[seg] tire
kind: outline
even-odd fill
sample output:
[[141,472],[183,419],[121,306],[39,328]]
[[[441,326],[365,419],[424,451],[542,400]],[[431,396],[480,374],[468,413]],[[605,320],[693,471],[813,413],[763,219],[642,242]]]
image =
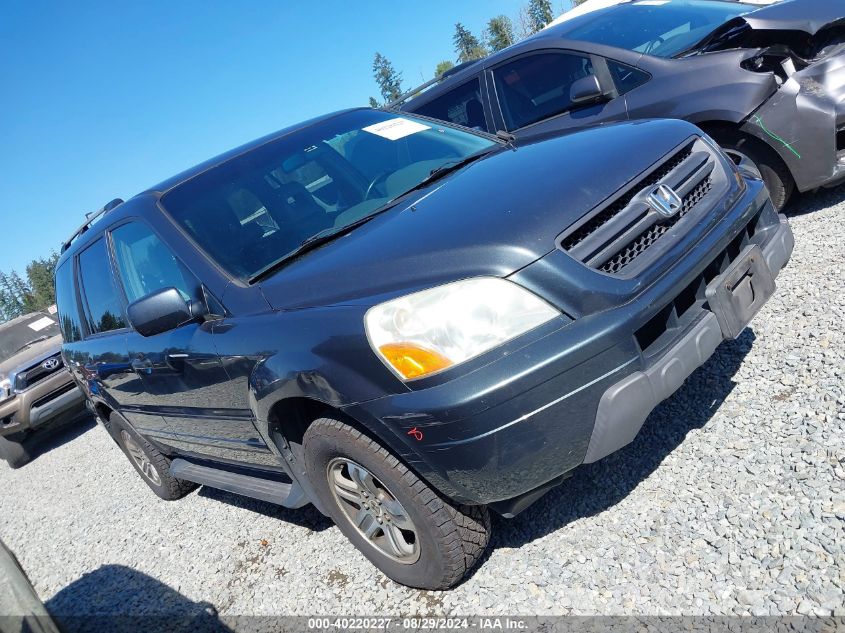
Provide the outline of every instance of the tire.
[[[479,559],[487,546],[491,528],[487,507],[456,505],[442,498],[382,446],[340,419],[324,416],[309,426],[303,439],[306,473],[321,503],[342,532],[377,568],[394,581],[415,588],[438,590],[446,589],[460,582]],[[370,491],[367,499],[361,494]],[[372,532],[369,539],[364,532]]]
[[9,436],[0,436],[0,458],[6,461],[11,469],[16,469],[21,467],[30,462],[32,458],[28,447],[24,442],[25,437],[17,433]]
[[794,192],[795,184],[790,172],[773,150],[763,143],[751,137],[739,135],[726,135],[716,139],[731,159],[738,163],[742,159],[746,159],[753,163],[762,176],[771,198],[776,211],[780,212],[786,205]]
[[112,435],[144,482],[151,488],[156,495],[165,500],[177,500],[185,496],[198,487],[195,483],[174,478],[169,472],[171,460],[135,431],[127,421],[118,414],[113,412],[109,417],[109,424]]

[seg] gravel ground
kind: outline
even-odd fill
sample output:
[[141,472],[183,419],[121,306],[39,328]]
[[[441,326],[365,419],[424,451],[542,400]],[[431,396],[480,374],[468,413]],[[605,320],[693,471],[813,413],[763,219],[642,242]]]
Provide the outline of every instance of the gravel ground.
[[677,394],[654,411],[632,446],[583,470],[513,521],[495,520],[492,547],[473,575],[457,589],[439,593],[411,590],[387,581],[348,544],[334,526],[311,508],[294,512],[206,488],[177,503],[162,502],[149,491],[102,429],[87,425],[53,442],[33,463],[16,472],[0,466],[0,537],[14,550],[48,607],[56,614],[197,613],[211,607],[221,614],[728,614],[790,614],[845,615],[845,333],[845,187],[800,198],[793,206],[792,222],[797,244],[791,263],[778,280],[779,291],[738,340],[723,345]]

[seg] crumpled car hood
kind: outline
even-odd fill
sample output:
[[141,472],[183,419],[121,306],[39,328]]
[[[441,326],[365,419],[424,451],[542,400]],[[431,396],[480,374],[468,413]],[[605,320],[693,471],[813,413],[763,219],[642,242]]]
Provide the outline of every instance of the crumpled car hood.
[[803,31],[813,36],[826,27],[840,21],[845,21],[845,2],[838,0],[785,0],[784,2],[764,7],[743,16],[744,21],[755,31]]

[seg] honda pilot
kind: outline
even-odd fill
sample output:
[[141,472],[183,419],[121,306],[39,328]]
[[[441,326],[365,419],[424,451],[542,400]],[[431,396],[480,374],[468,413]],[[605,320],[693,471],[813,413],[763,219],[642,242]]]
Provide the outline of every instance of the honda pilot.
[[490,511],[512,518],[584,463],[594,462],[632,442],[652,408],[673,393],[725,340],[736,338],[775,290],[775,278],[790,257],[794,242],[786,219],[776,213],[758,174],[733,163],[696,126],[671,120],[619,124],[523,141],[389,110],[353,109],[317,118],[255,141],[179,174],[124,202],[113,201],[83,225],[64,246],[55,277],[66,362],[102,422],[148,486],[163,499],[178,499],[202,484],[297,509],[310,503],[329,516],[360,551],[390,578],[411,586],[442,590],[458,583],[482,555],[490,535]]

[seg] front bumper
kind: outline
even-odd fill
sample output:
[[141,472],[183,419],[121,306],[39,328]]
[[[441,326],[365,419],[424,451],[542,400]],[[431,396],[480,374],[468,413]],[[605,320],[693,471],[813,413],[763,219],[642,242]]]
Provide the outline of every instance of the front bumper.
[[678,300],[720,258],[725,258],[753,221],[762,226],[750,240],[760,248],[773,276],[786,264],[793,247],[792,233],[784,217],[777,217],[762,186],[757,183],[746,193],[720,224],[688,249],[687,256],[628,303],[579,318],[570,324],[548,324],[500,351],[493,359],[444,380],[404,393],[346,407],[346,412],[379,433],[403,459],[445,495],[463,503],[485,504],[529,498],[584,462],[596,460],[631,441],[654,406],[673,393],[694,369],[705,362],[725,336],[713,326],[715,317],[700,300],[688,305],[683,317],[645,350],[637,335]]
[[800,191],[833,186],[845,181],[845,147],[843,143],[845,132],[845,53],[840,53],[796,73],[744,123],[742,129],[775,149],[788,167]]
[[61,371],[39,382],[22,392],[17,393],[11,398],[0,405],[0,437],[40,427],[59,417],[76,410],[83,410],[84,396],[67,371]]

